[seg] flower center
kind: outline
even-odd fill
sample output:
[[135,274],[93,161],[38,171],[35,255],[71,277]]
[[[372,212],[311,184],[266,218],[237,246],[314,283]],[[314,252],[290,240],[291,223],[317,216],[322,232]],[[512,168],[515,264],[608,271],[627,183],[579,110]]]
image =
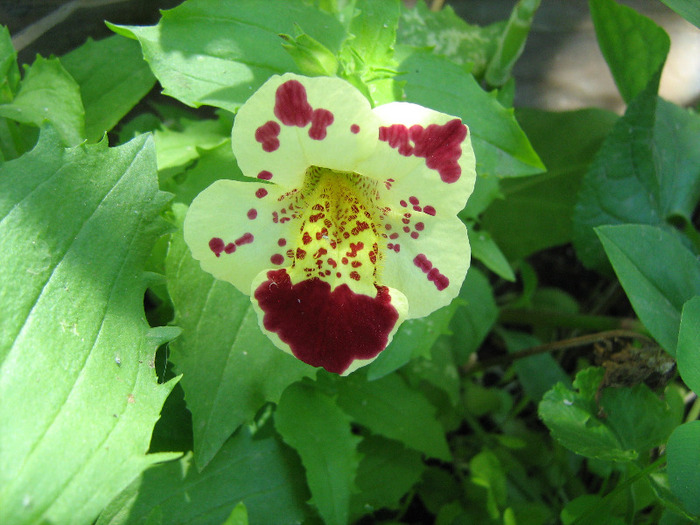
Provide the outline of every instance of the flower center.
[[375,286],[378,261],[380,257],[378,226],[378,210],[373,202],[376,198],[376,182],[356,173],[342,172],[313,166],[307,169],[304,190],[306,208],[300,218],[300,229],[292,264],[288,271],[293,283],[316,277],[329,283],[333,289],[342,284],[346,284],[356,293],[362,293],[374,297],[377,292]]

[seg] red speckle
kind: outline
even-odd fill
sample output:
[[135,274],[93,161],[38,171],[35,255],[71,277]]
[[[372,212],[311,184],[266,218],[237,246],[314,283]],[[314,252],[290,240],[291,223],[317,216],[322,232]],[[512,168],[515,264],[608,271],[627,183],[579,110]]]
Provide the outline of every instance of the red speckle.
[[425,226],[423,222],[417,222],[415,225],[415,229],[419,231],[423,231]]
[[257,210],[255,209],[250,209],[247,213],[247,215],[248,219],[253,220],[257,217]]
[[393,233],[388,237],[393,240],[398,239],[399,235],[398,233]]
[[349,257],[356,257],[358,251],[364,248],[364,244],[362,242],[354,243],[350,242],[350,247],[351,251],[345,254]]
[[355,293],[344,283],[331,291],[330,284],[317,278],[308,279],[293,285],[286,271],[282,269],[267,271],[268,279],[255,290],[254,296],[264,313],[263,324],[266,329],[277,334],[280,339],[289,345],[294,355],[308,365],[324,367],[328,372],[343,373],[355,359],[372,359],[387,346],[388,338],[398,319],[398,313],[392,305],[388,288],[379,286],[375,297]]
[[362,266],[362,262],[358,261],[353,261],[352,260],[351,265],[353,268],[357,268],[361,266]]
[[423,208],[423,212],[429,215],[434,216],[436,215],[436,211],[434,207],[428,205]]
[[302,241],[304,245],[307,245],[312,242],[312,239],[309,233],[305,231],[302,237]]
[[409,198],[409,202],[413,205],[418,205],[419,203],[418,197],[412,196],[410,197]]
[[419,237],[419,233],[414,231],[409,235],[414,239],[418,239]]
[[442,291],[449,286],[449,280],[447,277],[440,273],[438,269],[434,267],[424,254],[419,254],[413,260],[414,264],[422,271],[427,274],[428,280],[434,283],[438,291]]
[[284,257],[280,254],[275,254],[270,257],[271,264],[280,265],[284,262]]
[[216,257],[220,257],[220,253],[224,250],[225,243],[221,238],[215,237],[209,241],[209,247]]
[[265,180],[271,180],[273,176],[273,175],[270,171],[262,170],[257,176],[258,179]]
[[304,127],[311,121],[313,109],[309,104],[307,100],[306,88],[297,80],[289,80],[278,87],[276,91],[276,96],[274,110],[275,115],[284,125],[291,126]]
[[420,254],[415,257],[413,261],[415,265],[425,273],[428,273],[432,268],[432,264],[427,258],[424,254]]
[[333,114],[329,111],[325,109],[317,109],[313,111],[311,121],[311,126],[308,133],[310,138],[316,140],[323,140],[327,134],[327,130],[326,128],[332,124],[334,120]]
[[405,227],[404,225],[403,230],[405,233],[409,233],[410,231],[410,227],[406,226]]
[[268,193],[266,189],[264,188],[259,188],[255,193],[255,194],[257,198],[261,198],[265,197]]
[[360,280],[360,276],[358,272],[354,271],[351,271],[349,275],[350,278],[356,281],[358,281]]
[[282,238],[281,237],[278,241],[278,246],[282,247],[286,245],[287,242],[286,239]]
[[256,129],[255,136],[256,141],[262,144],[262,149],[266,152],[271,152],[277,150],[280,144],[278,137],[280,132],[280,127],[278,123],[274,121],[269,121]]
[[391,230],[392,228],[392,226],[391,225],[387,223],[386,225],[385,223],[385,229],[387,230]]
[[234,243],[230,243],[225,246],[224,251],[226,254],[230,254],[236,251],[236,246]]
[[356,124],[352,124],[350,128],[350,129],[353,134],[355,134],[359,133],[360,129],[360,126]]
[[327,261],[329,265],[333,268],[336,268],[337,266],[337,265],[336,261],[332,258],[328,258]]
[[341,260],[341,263],[345,265],[348,264],[348,259],[347,257],[343,257]]
[[423,209],[419,206],[413,206],[413,210],[417,212],[421,212],[422,210]]
[[426,159],[426,167],[437,170],[443,182],[450,183],[456,182],[461,177],[461,169],[458,163],[461,153],[461,144],[467,134],[467,127],[458,119],[454,119],[443,125],[431,124],[426,128],[416,124],[409,129],[405,125],[396,124],[386,127],[380,127],[379,134],[379,140],[385,141],[393,148],[397,149],[399,154],[406,156],[412,155]]
[[252,243],[254,240],[254,236],[250,233],[245,233],[244,235],[234,241],[236,246],[239,246]]
[[403,207],[407,207],[407,202],[405,200],[401,200],[400,203],[401,206]]
[[297,248],[296,251],[296,258],[300,260],[304,259],[306,255],[306,251],[300,248]]

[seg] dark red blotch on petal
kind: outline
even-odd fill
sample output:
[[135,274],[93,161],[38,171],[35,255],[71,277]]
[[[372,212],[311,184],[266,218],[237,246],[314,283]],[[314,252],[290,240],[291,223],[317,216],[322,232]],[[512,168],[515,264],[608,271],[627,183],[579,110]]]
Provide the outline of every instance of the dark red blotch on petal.
[[278,123],[274,121],[269,121],[256,129],[255,138],[257,142],[261,143],[262,147],[265,152],[271,152],[277,150],[280,144],[278,137],[281,129]]
[[344,283],[332,291],[328,283],[317,278],[306,280],[292,285],[286,269],[268,271],[266,280],[255,291],[254,296],[264,313],[263,324],[266,329],[277,334],[280,339],[289,345],[294,355],[304,362],[313,366],[320,366],[333,373],[343,373],[355,359],[372,359],[386,347],[389,336],[399,317],[397,310],[392,305],[388,288],[380,286],[375,297],[355,293]]
[[276,93],[274,111],[275,116],[284,124],[288,126],[293,126],[304,127],[311,121],[313,109],[307,100],[306,88],[297,80],[289,80],[278,87]]

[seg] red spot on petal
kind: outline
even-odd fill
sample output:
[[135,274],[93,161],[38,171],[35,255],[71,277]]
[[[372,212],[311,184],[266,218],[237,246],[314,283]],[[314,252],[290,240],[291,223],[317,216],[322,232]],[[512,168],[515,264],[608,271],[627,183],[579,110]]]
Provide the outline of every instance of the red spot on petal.
[[410,156],[413,152],[413,148],[409,142],[409,135],[408,130],[405,125],[396,124],[389,126],[381,126],[379,129],[379,140],[387,142],[390,147],[398,150],[399,154],[406,156]]
[[296,258],[300,260],[304,259],[306,255],[306,251],[300,248],[297,248],[296,251]]
[[330,284],[317,278],[308,279],[293,285],[286,271],[282,269],[267,272],[268,279],[255,290],[254,296],[264,314],[262,323],[266,329],[277,334],[290,348],[295,356],[304,362],[313,366],[320,366],[333,373],[342,373],[357,359],[372,359],[388,345],[388,338],[398,319],[398,313],[392,305],[388,288],[379,286],[375,297],[355,293],[344,283],[331,291]]
[[234,241],[236,246],[239,246],[252,243],[254,240],[254,236],[250,233],[245,233],[244,235]]
[[393,233],[388,237],[393,240],[398,239],[399,235],[398,233]]
[[405,227],[404,225],[403,230],[405,233],[409,233],[410,231],[410,227],[406,226]]
[[266,189],[264,188],[259,188],[255,193],[255,194],[257,198],[261,198],[265,197],[268,193]]
[[271,180],[273,176],[273,174],[266,170],[262,170],[257,176],[258,179],[265,180]]
[[419,203],[418,197],[412,196],[410,197],[409,198],[409,202],[413,205],[418,205]]
[[327,134],[327,127],[333,123],[334,119],[333,114],[329,111],[325,109],[317,109],[312,112],[311,126],[308,133],[310,138],[316,140],[323,140]]
[[423,222],[417,222],[415,225],[415,229],[419,231],[425,230],[424,229],[425,226]]
[[282,247],[286,245],[287,242],[286,239],[282,238],[281,237],[278,241],[278,246]]
[[257,210],[255,209],[250,209],[247,213],[247,215],[248,219],[253,220],[257,217]]
[[421,206],[413,206],[414,211],[419,212],[423,211],[422,210]]
[[423,212],[429,215],[434,216],[436,215],[436,211],[434,207],[428,205],[423,208]]
[[403,207],[407,207],[408,204],[407,203],[405,200],[401,200],[400,203],[401,206]]
[[224,251],[225,253],[230,254],[236,251],[236,245],[233,243],[229,243],[225,246]]
[[266,152],[271,152],[277,150],[280,144],[278,137],[280,132],[280,127],[278,123],[274,121],[269,121],[256,129],[255,136],[256,141],[262,144],[262,149]]
[[302,241],[304,245],[307,245],[312,242],[312,239],[309,233],[305,231],[302,237]]
[[358,281],[360,280],[360,276],[358,272],[354,271],[351,271],[349,275],[350,278],[356,281]]
[[275,254],[270,257],[271,264],[280,265],[284,262],[284,258],[283,255],[279,254]]
[[220,257],[220,253],[224,250],[225,244],[221,238],[215,237],[209,240],[209,247],[214,254],[218,257]]
[[305,87],[298,80],[289,80],[278,87],[276,93],[274,111],[275,116],[285,125],[290,126],[304,127],[311,121],[313,109],[309,104],[307,100],[307,95]]
[[355,134],[359,133],[360,129],[360,126],[356,124],[352,124],[350,128],[350,129],[353,134]]
[[425,273],[426,273],[432,268],[432,264],[427,258],[424,254],[420,254],[415,257],[413,261],[415,265]]
[[414,239],[418,239],[419,237],[419,233],[414,231],[409,235]]
[[442,291],[449,286],[449,279],[438,271],[424,254],[419,254],[413,260],[414,264],[422,271],[427,274],[428,280],[434,283],[438,291]]

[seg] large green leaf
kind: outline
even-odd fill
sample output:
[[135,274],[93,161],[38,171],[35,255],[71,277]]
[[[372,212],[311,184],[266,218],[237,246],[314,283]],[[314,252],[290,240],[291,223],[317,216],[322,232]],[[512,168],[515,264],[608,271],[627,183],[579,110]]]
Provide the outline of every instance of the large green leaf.
[[697,393],[700,392],[700,296],[695,296],[684,304],[681,317],[678,338],[678,344],[676,354],[679,371],[686,385]]
[[667,470],[669,483],[671,490],[678,499],[683,503],[687,510],[696,515],[700,515],[700,421],[695,420],[682,425],[675,429],[670,437],[666,446],[666,452],[668,459]]
[[[177,371],[183,374],[182,385],[185,391],[185,398],[193,418],[195,464],[201,469],[211,460],[226,440],[241,424],[251,421],[263,404],[276,401],[287,386],[300,378],[314,374],[316,370],[276,348],[261,331],[249,298],[238,291],[229,283],[217,280],[201,269],[199,262],[193,259],[179,229],[173,236],[166,260],[166,273],[169,293],[175,308],[175,323],[182,328],[182,335],[170,345],[172,361]],[[180,224],[187,209],[180,205],[174,208]]]
[[603,110],[589,109],[566,112],[549,112],[532,109],[518,109],[515,114],[535,149],[547,167],[547,173],[528,178],[502,180],[500,185],[504,199],[495,200],[482,216],[482,226],[491,233],[507,257],[512,260],[523,258],[539,250],[570,242],[572,237],[572,214],[582,176],[617,118],[615,114]]
[[108,149],[106,142],[64,150],[56,133],[45,127],[35,150],[0,167],[0,340],[0,523],[91,523],[101,509],[148,465],[171,455],[146,455],[153,427],[173,383],[158,385],[153,362],[156,347],[177,333],[172,329],[149,329],[144,319],[143,295],[148,280],[142,269],[157,237],[165,227],[156,217],[168,198],[157,189],[153,140],[144,135],[118,148]]
[[357,449],[360,439],[352,433],[350,418],[339,408],[331,397],[323,393],[313,384],[300,382],[292,385],[285,390],[279,402],[275,415],[275,427],[286,443],[293,447],[298,453],[306,470],[306,477],[312,496],[312,502],[318,510],[325,523],[331,525],[342,525],[348,522],[350,499],[360,458]]
[[513,110],[503,107],[493,95],[482,90],[472,75],[446,58],[421,49],[405,47],[396,48],[402,58],[399,68],[404,74],[397,78],[405,83],[406,100],[460,117],[469,127],[476,158],[477,172],[481,175],[495,175],[499,177],[509,177],[535,174],[544,171],[544,166],[513,116]]
[[574,241],[579,257],[588,266],[605,267],[605,255],[593,231],[593,227],[608,224],[638,223],[665,226],[681,222],[690,223],[693,212],[700,196],[700,150],[697,146],[697,138],[700,133],[700,116],[657,98],[651,86],[630,104],[626,113],[614,126],[583,179],[574,213]]
[[63,66],[78,84],[85,112],[85,133],[88,140],[93,141],[100,140],[104,133],[110,130],[145,96],[155,83],[155,78],[141,55],[140,46],[131,40],[114,35],[99,41],[89,39],[86,43],[60,58]]
[[338,393],[337,404],[357,422],[369,428],[372,432],[401,442],[408,447],[424,453],[428,456],[448,461],[451,456],[442,428],[435,416],[436,410],[420,391],[412,389],[396,373],[374,381],[368,381],[360,374],[355,374],[337,383]]
[[[619,4],[613,0],[589,0],[590,9],[599,45],[623,98],[627,103],[644,90],[648,84],[662,68],[670,47],[670,40],[665,31],[650,19],[638,13],[632,8]],[[658,77],[653,80],[656,84],[654,91],[658,86]]]
[[156,514],[160,516],[159,525],[222,524],[233,512],[239,502],[244,502],[250,525],[297,524],[303,522],[308,494],[304,483],[303,470],[294,454],[276,438],[252,439],[248,430],[242,429],[227,441],[216,456],[201,473],[195,467],[191,452],[178,461],[159,464],[148,469],[116,498],[101,514],[97,525],[148,525]]
[[55,128],[65,147],[79,144],[85,137],[84,124],[85,113],[81,99],[79,86],[56,58],[45,59],[37,55],[35,62],[25,70],[25,75],[20,84],[18,92],[12,102],[0,104],[0,117],[4,117],[23,123],[41,126],[44,121],[49,121]]
[[675,355],[682,308],[684,303],[696,295],[700,295],[700,261],[692,252],[682,245],[676,236],[660,228],[644,225],[599,226],[596,230],[614,269],[638,316],[652,335],[671,355]]
[[159,25],[146,27],[110,25],[112,29],[125,36],[138,39],[141,44],[144,56],[167,94],[191,106],[210,105],[234,111],[261,85],[272,75],[298,70],[293,60],[282,46],[281,33],[294,34],[294,24],[298,24],[304,32],[334,52],[338,51],[344,36],[344,29],[337,20],[301,0],[270,3],[257,0],[238,0],[234,2],[221,2],[217,0],[188,0],[176,8],[163,12]]

